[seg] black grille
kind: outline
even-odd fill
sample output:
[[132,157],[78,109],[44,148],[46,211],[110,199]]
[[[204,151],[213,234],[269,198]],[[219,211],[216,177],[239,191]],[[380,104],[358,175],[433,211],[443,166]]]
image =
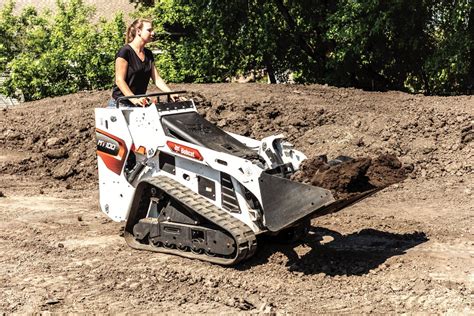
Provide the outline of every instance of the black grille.
[[228,174],[222,173],[221,174],[221,189],[222,205],[224,209],[230,212],[236,213],[240,213],[241,212],[234,188],[231,178]]

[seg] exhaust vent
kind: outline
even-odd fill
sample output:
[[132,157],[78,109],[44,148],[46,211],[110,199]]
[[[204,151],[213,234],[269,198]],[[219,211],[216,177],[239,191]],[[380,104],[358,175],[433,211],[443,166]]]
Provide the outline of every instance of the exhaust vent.
[[222,205],[224,209],[230,212],[235,213],[241,213],[241,212],[238,201],[236,197],[235,191],[231,178],[228,174],[224,173],[221,172],[221,189]]

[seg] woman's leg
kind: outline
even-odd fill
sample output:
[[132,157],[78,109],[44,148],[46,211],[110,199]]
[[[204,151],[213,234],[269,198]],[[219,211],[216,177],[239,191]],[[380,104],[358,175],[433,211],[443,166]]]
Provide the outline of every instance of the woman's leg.
[[107,108],[116,108],[116,101],[115,99],[111,99],[108,101]]

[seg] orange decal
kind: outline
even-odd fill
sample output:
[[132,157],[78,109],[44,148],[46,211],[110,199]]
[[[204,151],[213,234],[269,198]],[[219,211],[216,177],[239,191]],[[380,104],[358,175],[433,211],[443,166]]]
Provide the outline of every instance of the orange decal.
[[96,128],[97,149],[97,155],[101,158],[108,169],[119,175],[120,175],[125,162],[128,151],[125,142],[121,139],[113,135],[101,130],[97,129]]
[[167,141],[167,144],[170,149],[175,152],[188,157],[202,161],[204,159],[198,150],[187,146],[175,143],[171,141]]

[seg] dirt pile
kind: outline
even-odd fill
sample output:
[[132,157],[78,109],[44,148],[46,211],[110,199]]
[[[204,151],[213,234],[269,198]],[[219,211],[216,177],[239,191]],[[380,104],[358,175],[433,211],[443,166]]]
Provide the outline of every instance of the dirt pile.
[[56,180],[67,188],[89,186],[97,184],[95,148],[94,117],[93,108],[106,103],[107,95],[103,92],[83,92],[77,94],[54,98],[48,98],[38,101],[29,103],[13,108],[3,109],[1,113],[0,143],[5,150],[13,151],[19,160],[12,161],[8,160],[0,164],[0,173],[30,176],[32,175],[41,177],[44,181],[44,186],[52,186]]
[[[357,157],[373,157],[389,154],[399,157],[402,162],[415,165],[410,177],[435,178],[453,175],[461,177],[473,173],[474,145],[473,136],[474,114],[474,98],[470,96],[444,98],[417,96],[396,92],[381,93],[314,85],[214,84],[210,85],[175,85],[174,90],[188,90],[188,96],[195,100],[199,111],[210,121],[225,130],[259,139],[269,135],[282,133],[300,150],[310,157],[326,154],[331,157],[342,155]],[[52,181],[68,187],[93,186],[97,183],[97,166],[95,150],[94,107],[105,107],[111,91],[80,92],[79,93],[27,103],[16,107],[0,110],[0,149],[17,155],[18,160],[0,160],[0,172],[7,174],[35,175],[45,180],[45,185]]]
[[215,84],[213,85],[180,85],[178,89],[188,89],[198,102],[199,109],[210,121],[227,130],[258,139],[273,134],[281,133],[300,150],[310,157],[326,154],[330,157],[345,155],[356,157],[368,156],[373,157],[385,154],[395,155],[404,163],[414,164],[414,169],[410,176],[429,179],[453,175],[461,177],[473,173],[474,133],[474,96],[442,97],[431,97],[395,92],[369,92],[347,88],[338,88],[319,85],[233,85]]
[[414,169],[411,165],[405,166],[393,155],[381,155],[374,159],[367,157],[359,158],[339,157],[334,160],[328,161],[327,156],[323,155],[304,160],[301,165],[299,170],[292,178],[292,180],[310,184],[331,190],[334,196],[338,200],[347,199],[364,192],[378,188],[383,188],[392,184],[402,181],[407,177],[407,173]]

